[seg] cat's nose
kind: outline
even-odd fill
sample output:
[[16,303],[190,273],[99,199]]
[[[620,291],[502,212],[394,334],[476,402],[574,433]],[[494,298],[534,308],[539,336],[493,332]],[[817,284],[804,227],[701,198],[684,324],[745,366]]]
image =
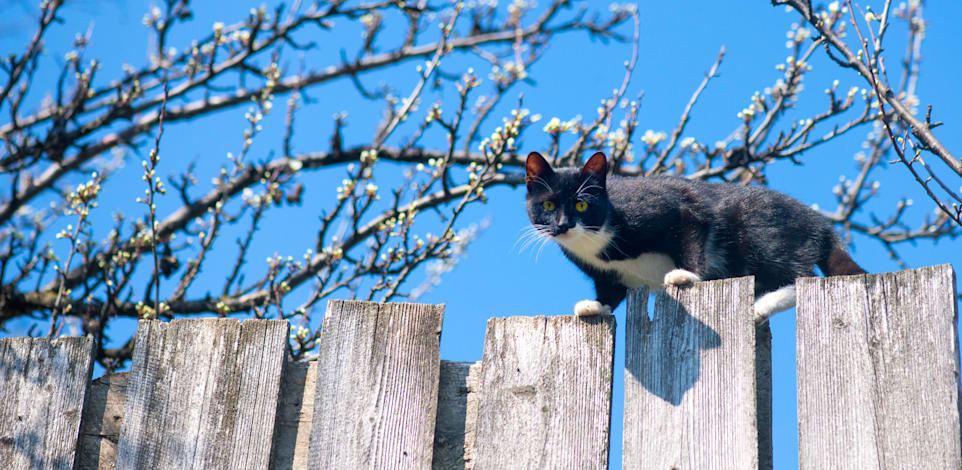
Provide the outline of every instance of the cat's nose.
[[567,231],[575,226],[575,223],[569,219],[561,219],[555,227],[553,231],[554,236],[560,235],[566,233]]

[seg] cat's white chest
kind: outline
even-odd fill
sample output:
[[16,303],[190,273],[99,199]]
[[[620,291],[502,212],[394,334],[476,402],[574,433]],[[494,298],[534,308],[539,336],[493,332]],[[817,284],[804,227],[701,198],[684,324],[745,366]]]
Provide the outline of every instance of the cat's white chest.
[[646,286],[656,288],[662,284],[665,278],[665,274],[674,269],[675,265],[670,257],[665,254],[652,252],[644,253],[636,258],[613,261],[605,261],[596,256],[610,244],[613,234],[605,227],[595,232],[585,230],[579,225],[571,229],[566,235],[553,238],[569,252],[585,263],[602,270],[615,272],[618,276],[621,283],[630,288]]

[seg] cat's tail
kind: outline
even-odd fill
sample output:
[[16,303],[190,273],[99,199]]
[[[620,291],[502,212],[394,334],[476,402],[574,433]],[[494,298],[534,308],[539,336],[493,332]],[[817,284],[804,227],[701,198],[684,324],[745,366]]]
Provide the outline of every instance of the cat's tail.
[[845,250],[840,241],[833,234],[832,241],[830,248],[827,252],[817,263],[825,276],[865,274],[868,273],[856,263]]

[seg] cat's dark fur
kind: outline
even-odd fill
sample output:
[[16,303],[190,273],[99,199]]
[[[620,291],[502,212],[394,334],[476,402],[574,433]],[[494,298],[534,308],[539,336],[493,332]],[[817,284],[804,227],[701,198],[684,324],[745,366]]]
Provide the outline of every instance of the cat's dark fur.
[[797,200],[763,187],[704,182],[671,176],[640,177],[632,178],[607,175],[607,160],[599,151],[581,168],[552,168],[540,154],[532,151],[526,162],[527,210],[535,230],[560,244],[565,255],[594,280],[598,300],[579,302],[575,307],[575,314],[586,315],[610,312],[623,300],[629,287],[688,284],[695,281],[754,275],[757,300],[754,312],[759,320],[795,304],[794,281],[797,277],[813,275],[816,263],[825,275],[857,274],[866,273],[847,254],[828,220]]

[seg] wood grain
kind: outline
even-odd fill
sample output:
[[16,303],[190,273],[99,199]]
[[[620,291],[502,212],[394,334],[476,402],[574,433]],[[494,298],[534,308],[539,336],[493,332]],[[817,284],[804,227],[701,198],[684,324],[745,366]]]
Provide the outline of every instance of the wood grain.
[[772,334],[769,322],[765,321],[755,327],[756,404],[757,414],[758,448],[758,469],[769,470],[774,469],[773,442],[773,391]]
[[903,468],[962,469],[960,439],[959,362],[955,276],[950,264],[894,273],[826,278],[806,278],[797,280],[797,365],[800,469],[898,469]]
[[5,469],[73,469],[81,419],[92,367],[92,339],[75,337],[47,338],[25,338],[0,338],[0,464]]
[[355,301],[329,301],[319,344],[317,378],[308,460],[310,468],[390,469],[398,468],[425,469],[431,467],[440,365],[439,350],[443,305],[392,303],[384,304]]
[[475,452],[473,464],[475,469],[539,468],[606,469],[608,457],[615,322],[612,316],[586,317],[539,317],[492,318],[488,321],[479,387]]
[[477,445],[477,428],[481,371],[481,361],[477,361],[470,366],[468,375],[465,381],[467,389],[465,427],[464,452],[464,466],[465,470],[473,470]]
[[111,470],[116,468],[117,447],[123,421],[123,411],[129,372],[119,372],[99,377],[90,385],[81,423],[80,443],[76,458],[76,470]]
[[[770,449],[759,448],[758,410],[770,409],[770,394],[759,393],[756,385],[764,385],[767,371],[756,371],[756,329],[753,318],[753,277],[699,283],[683,288],[670,287],[656,294],[653,318],[648,317],[648,292],[644,289],[633,290],[629,293],[627,320],[623,467],[633,469],[759,469],[760,453],[770,455]],[[758,362],[764,362],[764,351]],[[756,382],[756,373],[763,379]]]
[[276,420],[272,458],[270,468],[278,470],[299,470],[306,469],[317,376],[317,360],[286,362],[282,379],[278,409]]
[[117,468],[213,469],[268,468],[280,382],[288,331],[288,322],[279,320],[248,320],[242,323],[233,319],[184,319],[166,323],[159,321],[140,321],[128,384],[117,458]]
[[438,400],[438,409],[435,428],[432,470],[462,470],[466,468],[465,456],[466,450],[465,439],[470,423],[472,433],[474,423],[468,419],[467,414],[469,395],[477,391],[469,384],[472,370],[480,370],[480,362],[454,362],[441,360]]

